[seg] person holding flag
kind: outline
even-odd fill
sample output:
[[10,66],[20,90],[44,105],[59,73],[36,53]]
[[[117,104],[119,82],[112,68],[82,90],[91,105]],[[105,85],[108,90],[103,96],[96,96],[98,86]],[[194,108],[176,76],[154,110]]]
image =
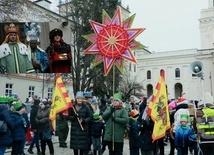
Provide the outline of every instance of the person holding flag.
[[153,152],[155,148],[155,143],[152,142],[152,132],[154,128],[154,123],[149,115],[147,114],[148,108],[149,103],[151,99],[151,96],[148,100],[147,98],[147,103],[145,109],[142,111],[141,112],[138,118],[139,130],[140,131],[138,145],[141,151],[141,155],[153,155]]
[[77,92],[76,95],[76,99],[74,107],[71,109],[69,109],[68,120],[69,120],[73,123],[71,123],[70,136],[70,148],[73,149],[74,153],[74,155],[82,155],[87,151],[89,143],[88,144],[89,134],[89,123],[92,119],[92,113],[88,107],[88,106],[84,104],[84,97],[83,92]]
[[160,77],[155,90],[153,94],[150,103],[149,101],[149,106],[147,112],[148,116],[150,116],[154,123],[153,133],[152,134],[152,138],[153,142],[161,138],[165,137],[166,133],[166,131],[170,129],[170,123],[168,106],[168,102],[166,88],[165,78],[165,74],[164,70],[161,70],[160,75]]

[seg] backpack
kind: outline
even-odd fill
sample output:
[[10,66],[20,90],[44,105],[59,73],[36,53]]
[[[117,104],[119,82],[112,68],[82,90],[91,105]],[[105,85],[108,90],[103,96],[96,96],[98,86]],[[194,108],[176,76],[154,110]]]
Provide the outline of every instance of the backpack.
[[7,125],[5,121],[1,120],[0,121],[0,133],[6,133],[7,129]]

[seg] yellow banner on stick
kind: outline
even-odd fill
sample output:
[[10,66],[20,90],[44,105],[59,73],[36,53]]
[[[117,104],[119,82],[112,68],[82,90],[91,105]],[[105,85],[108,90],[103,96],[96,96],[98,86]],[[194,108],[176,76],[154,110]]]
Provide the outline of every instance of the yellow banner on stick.
[[165,79],[164,70],[161,70],[161,74],[159,80],[157,84],[151,100],[149,104],[149,108],[147,112],[148,115],[150,116],[154,123],[154,127],[152,136],[153,142],[156,140],[161,138],[165,136],[166,132],[170,127],[170,122],[168,106],[168,101],[166,89]]
[[50,118],[52,122],[52,126],[55,132],[56,128],[56,115],[61,112],[65,112],[66,113],[68,109],[68,108],[72,108],[73,106],[73,105],[71,101],[70,97],[69,97],[62,80],[61,76],[58,74],[57,73],[57,77],[55,89],[53,97],[53,99],[50,112],[49,118]]

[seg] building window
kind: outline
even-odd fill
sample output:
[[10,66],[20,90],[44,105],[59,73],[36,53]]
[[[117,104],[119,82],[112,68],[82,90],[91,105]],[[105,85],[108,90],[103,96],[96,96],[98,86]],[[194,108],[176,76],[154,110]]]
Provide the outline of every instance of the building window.
[[35,93],[35,86],[29,86],[28,96],[30,97],[31,96],[32,97]]
[[151,79],[151,71],[149,69],[147,72],[147,79]]
[[180,70],[181,69],[177,68],[175,70],[175,76],[176,78],[180,77]]
[[53,92],[53,88],[48,88],[48,99],[52,99]]
[[7,83],[6,82],[5,91],[5,96],[11,96],[12,92],[12,86],[14,85]]
[[134,66],[134,72],[136,72],[136,63]]

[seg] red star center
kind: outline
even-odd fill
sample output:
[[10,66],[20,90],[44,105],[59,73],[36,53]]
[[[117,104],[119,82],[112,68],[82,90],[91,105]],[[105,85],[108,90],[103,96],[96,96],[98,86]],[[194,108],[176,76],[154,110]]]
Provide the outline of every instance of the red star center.
[[125,28],[118,26],[120,25],[108,25],[104,27],[103,28],[98,35],[97,42],[98,47],[101,53],[105,56],[111,58],[117,58],[121,56],[125,51],[128,47],[129,45],[128,43],[129,39],[126,30],[123,29]]

